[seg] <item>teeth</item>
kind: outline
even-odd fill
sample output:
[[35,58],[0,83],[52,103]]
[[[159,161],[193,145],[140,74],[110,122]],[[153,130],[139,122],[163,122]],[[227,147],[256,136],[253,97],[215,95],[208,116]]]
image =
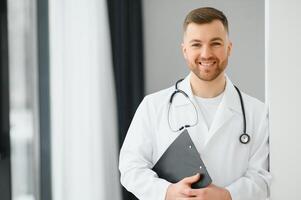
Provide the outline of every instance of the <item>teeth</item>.
[[207,67],[208,66],[210,66],[214,64],[214,62],[207,63],[203,62],[200,63],[200,64]]

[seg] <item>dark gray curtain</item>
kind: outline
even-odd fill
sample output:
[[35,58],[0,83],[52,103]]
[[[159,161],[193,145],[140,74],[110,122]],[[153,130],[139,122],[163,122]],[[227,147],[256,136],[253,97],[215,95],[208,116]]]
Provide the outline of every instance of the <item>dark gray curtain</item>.
[[8,64],[8,36],[7,32],[8,28],[7,17],[7,0],[1,0],[0,3],[0,200],[11,200],[11,171],[10,162],[11,164],[10,155],[10,146],[9,131],[10,127],[9,120],[9,87]]
[[[136,109],[143,98],[144,95],[143,56],[142,9],[141,0],[107,0],[109,14],[112,50],[115,81],[116,88],[118,116],[119,134],[119,146],[120,148],[126,135],[127,130],[129,126]],[[128,200],[137,199],[123,188],[123,199]]]

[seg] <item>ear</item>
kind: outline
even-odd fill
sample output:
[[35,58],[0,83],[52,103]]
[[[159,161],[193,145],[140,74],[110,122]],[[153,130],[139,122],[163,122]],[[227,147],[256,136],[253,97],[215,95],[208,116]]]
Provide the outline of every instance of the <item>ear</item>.
[[187,55],[186,52],[187,50],[185,45],[184,42],[181,44],[182,50],[182,52],[185,59],[187,59]]
[[230,40],[227,48],[228,52],[228,56],[230,56],[232,51],[232,42]]

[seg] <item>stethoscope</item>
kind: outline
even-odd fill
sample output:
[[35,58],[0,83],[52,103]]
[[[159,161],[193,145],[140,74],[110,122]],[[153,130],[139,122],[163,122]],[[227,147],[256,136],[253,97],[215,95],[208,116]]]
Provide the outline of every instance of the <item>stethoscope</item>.
[[[197,109],[195,105],[191,100],[187,94],[182,90],[178,88],[178,84],[185,79],[181,79],[177,81],[175,85],[175,90],[170,97],[169,101],[168,112],[168,121],[169,127],[173,132],[177,132],[187,128],[196,126],[197,125],[199,120],[198,117],[198,113]],[[172,128],[170,121],[170,108],[172,104],[174,98],[176,94],[181,94],[186,97],[193,106],[195,112],[196,118],[196,119],[192,124],[188,124],[184,125],[177,129]],[[243,133],[239,136],[239,140],[242,144],[246,144],[250,142],[251,139],[249,134],[246,133],[246,120],[244,104],[242,96],[240,90],[234,85],[235,88],[239,95],[242,113],[243,113]]]

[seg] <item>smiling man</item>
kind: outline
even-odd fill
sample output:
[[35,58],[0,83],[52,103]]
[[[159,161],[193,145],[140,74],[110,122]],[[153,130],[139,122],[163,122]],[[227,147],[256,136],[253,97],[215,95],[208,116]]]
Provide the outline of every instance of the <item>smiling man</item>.
[[[228,21],[224,14],[215,8],[206,7],[192,10],[184,20],[184,33],[182,47],[184,57],[190,70],[189,74],[183,81],[179,81],[177,85],[150,95],[146,96],[136,111],[120,153],[120,162],[121,182],[126,188],[140,199],[151,200],[257,200],[264,200],[268,197],[271,177],[268,168],[269,145],[268,140],[268,115],[266,107],[262,102],[240,91],[232,83],[225,73],[232,47],[228,32]],[[211,177],[213,183],[204,188],[195,189],[190,186],[201,178],[199,174],[186,177],[179,181],[171,183],[159,177],[152,169],[153,167],[169,146],[181,133],[183,126],[187,129],[191,138]],[[196,109],[196,113],[192,111],[191,104]],[[174,114],[170,121],[170,113]],[[178,93],[185,94],[180,97]]]

